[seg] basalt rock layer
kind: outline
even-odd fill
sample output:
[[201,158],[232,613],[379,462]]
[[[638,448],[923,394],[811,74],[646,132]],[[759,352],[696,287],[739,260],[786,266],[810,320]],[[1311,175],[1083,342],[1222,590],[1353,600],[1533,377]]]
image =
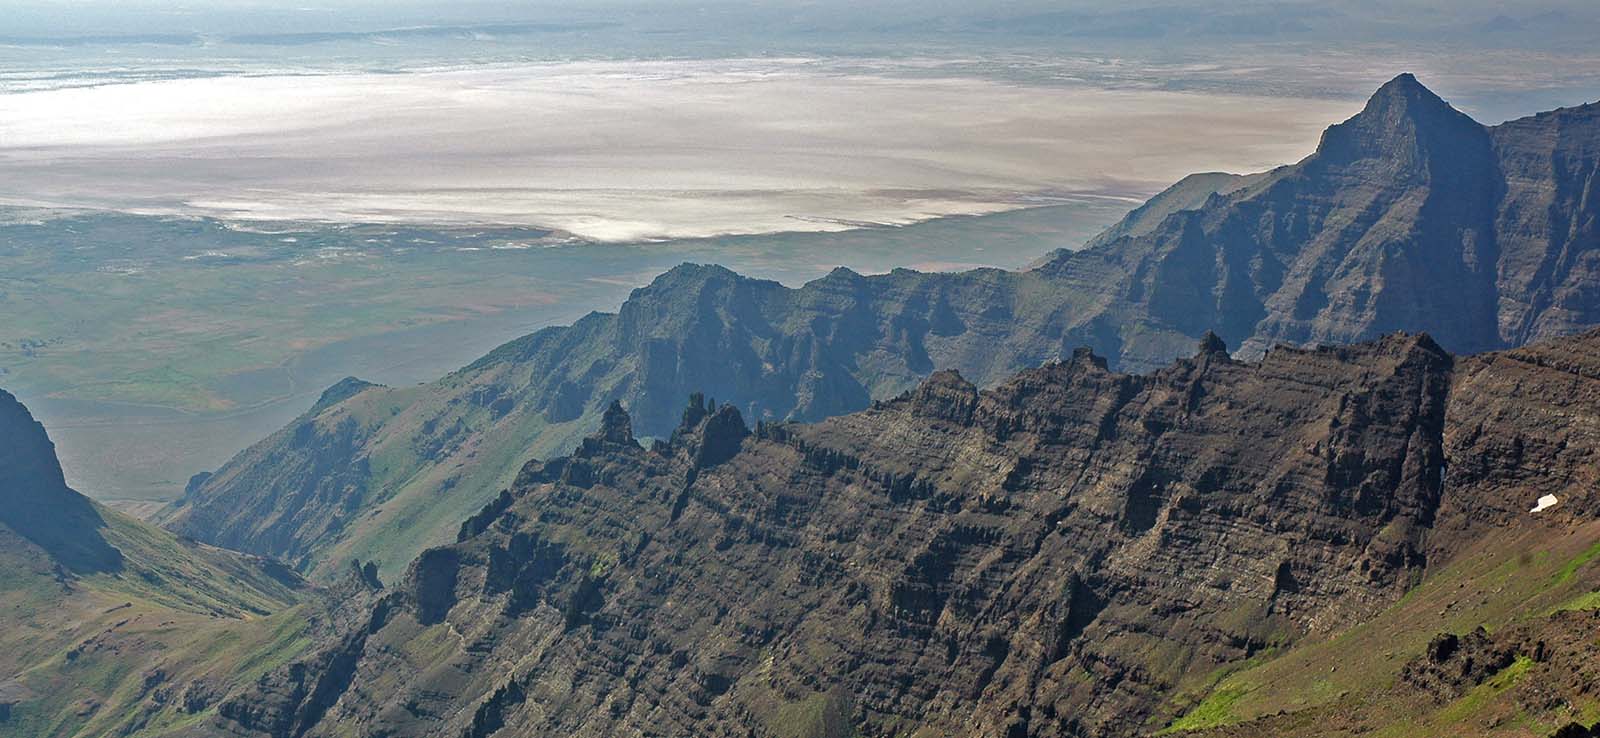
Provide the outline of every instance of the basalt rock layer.
[[[1453,358],[1426,336],[1400,335],[1344,348],[1274,350],[1258,363],[1237,361],[1210,335],[1198,354],[1145,376],[1118,374],[1087,350],[982,391],[950,371],[865,411],[812,424],[744,424],[736,407],[692,402],[675,434],[649,448],[636,441],[620,408],[571,456],[529,464],[509,490],[461,527],[456,543],[427,551],[343,639],[223,706],[224,719],[205,729],[241,735],[286,735],[1123,736],[1155,732],[1183,712],[1172,696],[1204,675],[1312,642],[1372,618],[1477,542],[1518,532],[1565,531],[1587,524],[1600,500],[1591,487],[1600,440],[1600,333],[1567,342],[1472,358]],[[1447,679],[1418,666],[1411,681],[1461,691],[1514,658],[1522,641],[1470,643],[1497,661]],[[333,673],[342,690],[285,689],[282,680]],[[1565,484],[1561,504],[1535,516],[1526,511],[1534,498]]]

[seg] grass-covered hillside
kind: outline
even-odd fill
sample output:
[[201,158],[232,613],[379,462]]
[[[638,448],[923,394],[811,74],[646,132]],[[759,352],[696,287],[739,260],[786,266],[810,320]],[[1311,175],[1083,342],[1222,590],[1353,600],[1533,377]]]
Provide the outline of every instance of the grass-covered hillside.
[[[1281,653],[1268,653],[1239,668],[1219,670],[1173,697],[1183,716],[1161,728],[1160,734],[1218,737],[1304,736],[1406,738],[1451,735],[1544,738],[1570,722],[1593,726],[1600,718],[1600,576],[1600,524],[1589,523],[1554,537],[1542,531],[1489,538],[1434,574],[1377,617],[1337,635]],[[1481,627],[1493,645],[1446,654],[1437,653],[1443,634],[1468,643]]]
[[292,574],[265,562],[193,543],[103,508],[105,540],[122,552],[124,565],[117,571],[74,574],[9,529],[0,529],[0,716],[0,734],[8,736],[154,736],[205,717],[222,695],[297,655],[307,646],[308,619],[298,602],[309,593]]
[[204,718],[224,695],[299,654],[308,645],[306,608],[317,597],[304,581],[276,562],[226,551],[184,539],[93,503],[66,486],[46,432],[12,396],[0,391],[0,735],[19,738],[82,736],[154,736]]

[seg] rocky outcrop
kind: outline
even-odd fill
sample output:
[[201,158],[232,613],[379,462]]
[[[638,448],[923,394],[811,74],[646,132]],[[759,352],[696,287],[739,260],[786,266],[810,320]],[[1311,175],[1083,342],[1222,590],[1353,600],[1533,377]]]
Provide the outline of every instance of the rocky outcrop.
[[665,438],[680,422],[679,398],[699,390],[720,398],[752,422],[819,419],[859,410],[908,390],[937,370],[952,369],[982,388],[1088,345],[1116,371],[1150,371],[1188,354],[1208,330],[1253,359],[1278,343],[1303,346],[1368,340],[1396,330],[1426,331],[1452,352],[1498,350],[1600,324],[1596,186],[1600,106],[1567,109],[1487,128],[1458,112],[1407,74],[1382,87],[1359,115],[1328,130],[1315,154],[1298,163],[1253,176],[1204,175],[1183,181],[1079,252],[1061,252],[1035,270],[924,274],[903,270],[868,277],[841,269],[795,290],[709,266],[683,265],[633,293],[616,314],[596,314],[513,341],[463,370],[425,388],[345,388],[294,426],[240,455],[164,515],[172,529],[212,542],[278,556],[331,573],[351,555],[374,559],[395,574],[426,545],[448,542],[461,520],[493,497],[529,457],[563,454],[596,428],[612,401],[623,402],[640,437]]
[[1485,629],[1480,628],[1462,636],[1451,633],[1438,634],[1430,643],[1424,656],[1406,666],[1401,678],[1408,687],[1426,694],[1428,698],[1437,702],[1446,702],[1461,697],[1467,690],[1480,684],[1513,664],[1518,654],[1515,646],[1493,640]]
[[[346,685],[339,690],[278,689],[277,715],[313,715],[315,720],[256,719],[233,707],[210,729],[242,735],[822,735],[1133,736],[1166,724],[1165,699],[1184,680],[1360,621],[1392,603],[1451,550],[1441,531],[1468,530],[1481,501],[1461,499],[1444,476],[1462,365],[1425,336],[1396,335],[1348,348],[1276,349],[1257,364],[1237,361],[1214,335],[1192,356],[1146,376],[1121,374],[1086,350],[983,391],[951,371],[865,411],[812,424],[762,423],[750,433],[735,407],[692,401],[674,434],[647,450],[633,441],[619,406],[573,456],[528,465],[515,485],[462,527],[458,541],[420,556],[397,588],[366,607],[360,627],[268,683]],[[1470,642],[1436,653],[1445,671]]]
[[1283,711],[1209,731],[1184,734],[1201,738],[1282,738],[1359,735],[1409,730],[1428,735],[1494,736],[1516,734],[1555,738],[1589,738],[1600,725],[1586,716],[1600,686],[1600,647],[1594,636],[1600,629],[1600,611],[1590,609],[1548,613],[1526,612],[1503,628],[1490,632],[1481,627],[1463,634],[1438,633],[1423,652],[1404,664],[1396,678],[1367,686],[1367,691],[1325,706],[1306,709],[1303,714]]

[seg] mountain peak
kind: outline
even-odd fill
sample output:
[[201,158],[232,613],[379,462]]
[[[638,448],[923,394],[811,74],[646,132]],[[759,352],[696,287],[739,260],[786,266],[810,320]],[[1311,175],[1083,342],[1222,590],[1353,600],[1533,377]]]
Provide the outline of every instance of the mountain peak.
[[54,447],[43,427],[11,393],[0,390],[0,442],[0,481],[0,501],[14,505],[18,500],[6,499],[11,495],[34,494],[69,495],[62,470],[56,457]]
[[1434,93],[1421,83],[1413,73],[1404,72],[1397,75],[1380,87],[1375,96],[1384,94],[1388,92],[1415,92],[1419,91],[1430,95]]
[[1415,115],[1432,113],[1449,114],[1466,117],[1457,111],[1446,101],[1424,85],[1412,73],[1402,73],[1383,85],[1370,97],[1363,114],[1382,112],[1397,106],[1406,112]]
[[1487,129],[1434,93],[1409,72],[1397,76],[1379,88],[1357,115],[1326,130],[1318,148],[1317,159],[1323,163],[1337,166],[1364,160],[1377,160],[1385,170],[1394,170],[1383,176],[1388,178],[1401,172],[1422,173],[1429,161],[1449,161],[1469,156],[1476,150],[1487,151]]

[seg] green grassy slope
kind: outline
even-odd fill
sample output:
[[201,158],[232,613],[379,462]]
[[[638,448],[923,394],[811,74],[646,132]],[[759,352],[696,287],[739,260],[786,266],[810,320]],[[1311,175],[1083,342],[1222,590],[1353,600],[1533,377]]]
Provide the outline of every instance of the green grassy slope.
[[[491,384],[503,378],[492,376],[457,382],[454,377],[443,380],[445,392],[423,392],[416,388],[372,390],[348,405],[350,412],[374,428],[375,437],[369,448],[375,504],[350,525],[347,531],[317,550],[310,573],[319,580],[339,575],[344,563],[354,559],[379,562],[383,578],[394,578],[424,549],[451,542],[461,522],[479,510],[496,492],[509,486],[517,471],[531,458],[549,458],[564,452],[595,423],[588,415],[563,423],[549,423],[541,414],[518,408],[499,418],[486,408],[456,401],[475,384]],[[446,444],[449,449],[419,448],[420,428],[429,424],[459,427]]]
[[124,554],[121,570],[78,575],[68,571],[12,531],[0,525],[0,727],[0,735],[19,738],[89,736],[156,736],[203,719],[226,692],[280,665],[307,648],[306,585],[277,565],[180,539],[164,531],[102,508],[105,539]]
[[[1402,673],[1423,656],[1433,638],[1442,633],[1466,634],[1480,627],[1492,634],[1518,628],[1551,631],[1553,613],[1600,608],[1600,523],[1589,523],[1555,535],[1539,530],[1488,537],[1437,571],[1380,616],[1329,638],[1305,644],[1203,681],[1173,698],[1178,717],[1160,728],[1159,733],[1204,736],[1378,736],[1400,738],[1415,736],[1521,736],[1543,738],[1569,722],[1591,724],[1600,719],[1600,694],[1585,689],[1556,660],[1541,663],[1527,653],[1463,694],[1431,695],[1404,682]],[[1594,642],[1600,631],[1584,636]]]

